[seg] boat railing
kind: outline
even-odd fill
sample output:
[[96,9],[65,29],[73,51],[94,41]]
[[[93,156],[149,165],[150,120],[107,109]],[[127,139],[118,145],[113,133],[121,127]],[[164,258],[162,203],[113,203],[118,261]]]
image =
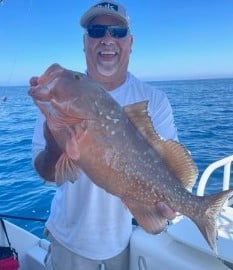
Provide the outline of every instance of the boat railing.
[[[231,165],[233,161],[233,155],[231,155],[215,162],[214,162],[207,167],[201,176],[197,189],[197,195],[199,196],[203,196],[205,192],[205,188],[207,183],[209,179],[211,174],[217,169],[221,167],[224,167],[223,176],[223,181],[222,190],[227,190],[230,188],[231,174]],[[232,197],[229,201],[228,199],[227,205],[233,205],[233,199]]]

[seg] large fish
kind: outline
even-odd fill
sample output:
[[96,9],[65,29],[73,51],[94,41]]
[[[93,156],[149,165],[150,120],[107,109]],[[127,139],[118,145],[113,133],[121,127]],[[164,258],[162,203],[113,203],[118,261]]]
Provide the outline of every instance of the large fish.
[[81,169],[91,178],[93,182],[108,192],[121,198],[122,202],[126,205],[140,225],[149,233],[157,233],[164,227],[166,220],[157,212],[156,202],[164,202],[173,210],[189,217],[197,226],[212,249],[216,253],[216,219],[225,201],[233,194],[233,190],[224,191],[217,194],[200,197],[195,195],[188,191],[193,185],[197,176],[197,169],[187,149],[179,143],[171,140],[163,140],[154,130],[147,112],[147,101],[142,102],[122,107],[113,99],[101,85],[89,78],[84,74],[67,70],[56,64],[48,68],[46,72],[38,79],[38,84],[30,88],[29,93],[38,107],[46,117],[48,126],[63,152],[56,165],[56,180],[59,185],[68,179],[73,181],[77,178],[77,174]]

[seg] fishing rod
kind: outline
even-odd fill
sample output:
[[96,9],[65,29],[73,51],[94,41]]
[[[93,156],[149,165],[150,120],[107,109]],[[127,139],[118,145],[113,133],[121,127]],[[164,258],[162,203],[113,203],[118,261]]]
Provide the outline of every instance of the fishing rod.
[[[9,75],[5,75],[6,85],[4,86],[10,86],[12,83],[16,74],[17,70],[21,69],[20,68],[19,65],[19,59],[22,55],[22,52],[26,51],[24,43],[22,40],[26,39],[27,37],[24,38],[24,31],[25,33],[29,24],[30,26],[32,16],[31,12],[32,8],[33,0],[28,0],[24,2],[24,6],[22,6],[22,11],[20,10],[17,12],[23,12],[21,17],[20,18],[13,21],[18,29],[18,34],[15,36],[12,35],[11,31],[8,31],[6,41],[10,36],[14,41],[14,43],[18,45],[14,47],[13,48],[8,58],[9,58],[8,64],[9,68]],[[10,15],[8,13],[11,3],[12,5],[11,1],[0,0],[0,6],[4,13],[4,9],[6,9],[6,13],[8,17]],[[4,40],[5,36],[4,35],[0,37]],[[4,21],[5,24],[8,21]],[[4,29],[4,24],[3,27]]]
[[0,214],[0,218],[8,218],[22,220],[34,221],[45,222],[47,221],[47,219],[39,218],[27,217],[21,216],[17,216],[5,214]]
[[[18,40],[14,40],[17,45],[17,47],[13,54],[13,59],[11,62],[11,67],[10,71],[6,85],[9,86],[11,83],[14,76],[15,70],[19,55],[24,49],[22,48],[20,48],[20,41],[17,37]],[[11,215],[2,213],[0,213],[0,218],[7,218],[12,219],[19,220],[36,221],[45,223],[47,220],[48,219],[30,217],[20,216]],[[33,0],[28,0],[28,5],[26,5],[24,9],[26,13],[22,14],[23,21],[30,21],[31,17],[31,13]],[[21,33],[19,35],[20,39],[23,35],[23,31],[24,32],[25,27],[22,23],[22,27],[19,27],[19,29]],[[7,8],[7,1],[1,0],[0,1],[0,7],[3,8],[2,6],[5,5],[4,8]],[[4,103],[7,99],[7,95],[5,95],[1,98]]]

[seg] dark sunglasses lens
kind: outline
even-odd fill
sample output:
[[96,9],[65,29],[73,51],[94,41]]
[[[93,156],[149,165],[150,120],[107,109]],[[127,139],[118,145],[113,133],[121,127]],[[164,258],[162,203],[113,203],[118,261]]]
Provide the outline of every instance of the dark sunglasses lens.
[[128,29],[124,27],[116,26],[112,26],[111,28],[111,25],[108,29],[110,33],[113,38],[122,38],[126,36],[128,32]]
[[87,28],[88,35],[92,38],[101,38],[105,36],[107,29],[112,37],[117,39],[122,38],[126,36],[128,32],[128,28],[121,26],[115,26],[97,25],[92,25]]
[[87,28],[88,35],[92,38],[101,38],[105,36],[106,31],[106,27],[102,26],[91,26]]

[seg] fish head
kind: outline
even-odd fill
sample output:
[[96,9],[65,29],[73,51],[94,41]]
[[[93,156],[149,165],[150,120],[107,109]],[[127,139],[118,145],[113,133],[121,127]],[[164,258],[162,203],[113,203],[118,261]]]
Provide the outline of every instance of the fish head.
[[55,99],[58,102],[69,100],[73,97],[75,97],[81,92],[86,92],[86,89],[90,89],[90,84],[92,85],[96,83],[87,76],[87,75],[80,72],[72,71],[64,68],[57,64],[53,64],[39,77],[37,79],[37,83],[31,83],[31,87],[29,91],[29,95],[36,98],[41,100],[48,99],[48,97]]
[[[101,92],[104,91],[100,85],[85,74],[65,69],[58,65],[54,64],[46,70],[44,74],[40,76],[37,80],[37,84],[33,84],[29,90],[28,94],[31,96],[38,107],[41,108],[43,104],[42,104],[37,101],[44,102],[50,102],[58,111],[64,115],[71,116],[71,115],[80,118],[84,117],[84,119],[89,118],[95,118],[97,111],[95,100],[101,99]],[[43,107],[43,114],[45,111]]]
[[69,99],[76,94],[78,88],[69,87],[71,82],[72,82],[71,78],[80,78],[81,74],[79,75],[71,71],[64,69],[60,66],[56,64],[54,64],[47,69],[40,77],[37,77],[36,82],[33,76],[30,81],[31,87],[27,93],[34,99],[42,101],[48,101],[54,98],[58,102],[63,101]]

